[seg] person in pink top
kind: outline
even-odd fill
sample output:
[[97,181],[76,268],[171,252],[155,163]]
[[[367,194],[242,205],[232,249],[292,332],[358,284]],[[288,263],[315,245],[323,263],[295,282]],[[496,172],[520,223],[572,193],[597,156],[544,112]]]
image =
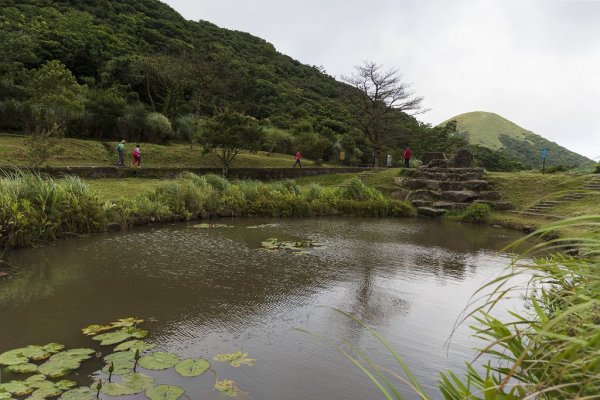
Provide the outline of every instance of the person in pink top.
[[297,164],[300,168],[302,168],[301,163],[302,154],[300,150],[298,149],[295,156],[295,162],[293,166],[295,168]]
[[141,165],[141,152],[140,145],[137,145],[134,150],[133,153],[133,160],[131,164],[132,167],[135,163],[139,168]]
[[404,164],[405,168],[409,168],[409,166],[411,155],[411,151],[410,147],[407,147],[405,150],[403,157],[404,160]]

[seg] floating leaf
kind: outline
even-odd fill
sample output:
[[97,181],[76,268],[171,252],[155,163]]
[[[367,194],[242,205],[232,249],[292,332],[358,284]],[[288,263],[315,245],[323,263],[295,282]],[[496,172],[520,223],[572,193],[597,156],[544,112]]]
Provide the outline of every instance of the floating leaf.
[[79,368],[81,363],[76,360],[70,359],[58,359],[56,360],[50,360],[42,364],[38,368],[38,372],[39,372],[49,377],[54,378],[62,377],[66,375],[70,372]]
[[49,358],[51,354],[46,350],[45,350],[43,346],[30,345],[22,349],[23,356],[27,357],[32,360],[37,361],[45,360]]
[[96,324],[90,325],[82,329],[82,332],[86,335],[91,336],[96,335],[103,332],[109,331],[113,329],[125,327],[132,327],[145,320],[137,318],[131,317],[127,318],[122,318],[118,320],[107,325],[98,325]]
[[314,242],[311,240],[289,241],[284,241],[274,238],[270,238],[260,243],[264,249],[272,251],[283,250],[290,250],[295,252],[300,251],[306,251],[306,249],[324,246],[320,243]]
[[25,380],[26,383],[33,387],[37,387],[35,385],[36,382],[41,382],[46,380],[46,376],[42,374],[37,374],[29,377]]
[[101,325],[93,324],[95,325],[90,325],[82,329],[82,333],[89,336],[97,335],[98,334],[113,329],[113,326],[109,325]]
[[256,360],[248,357],[248,353],[244,353],[240,351],[235,352],[227,354],[217,354],[213,359],[217,361],[228,362],[234,367],[238,367],[244,365],[253,366]]
[[42,347],[45,351],[53,354],[58,352],[64,349],[65,346],[63,344],[55,343],[50,343],[43,346]]
[[36,372],[38,367],[36,364],[28,363],[24,363],[20,364],[10,365],[7,369],[12,372],[19,373],[31,373]]
[[202,224],[198,224],[191,226],[194,228],[199,229],[203,229],[222,228],[233,228],[233,226],[231,226],[224,224],[200,223]]
[[146,390],[145,395],[151,400],[176,400],[186,392],[181,388],[176,386],[166,385],[157,385]]
[[122,318],[115,322],[112,322],[111,325],[113,327],[131,327],[143,322],[145,321],[142,319],[131,317],[127,317],[129,318]]
[[31,398],[36,399],[44,399],[50,397],[55,397],[60,396],[63,392],[64,391],[55,386],[51,384],[42,388],[35,390],[32,394]]
[[111,345],[119,343],[131,338],[141,339],[147,336],[148,332],[134,327],[124,327],[117,331],[113,332],[106,333],[94,336],[93,339],[99,341],[101,345]]
[[0,392],[0,400],[12,400],[12,395],[10,393],[6,392]]
[[207,371],[210,367],[210,362],[202,358],[195,361],[191,359],[185,359],[178,363],[175,367],[176,372],[185,377],[189,377],[198,376],[202,374]]
[[276,227],[279,225],[277,224],[259,224],[261,225],[248,226],[245,228],[250,229],[267,228],[272,227]]
[[235,383],[233,380],[229,380],[225,379],[226,380],[217,381],[215,384],[215,389],[228,396],[233,397],[237,396],[238,392],[238,390],[235,385]]
[[70,360],[74,360],[79,362],[86,360],[92,357],[95,352],[95,350],[87,348],[74,348],[76,349],[71,349],[61,352],[55,354],[50,357],[49,361]]
[[133,361],[135,353],[130,351],[118,351],[104,357],[105,362],[110,363],[110,362],[129,361]]
[[32,393],[33,389],[25,383],[20,381],[11,381],[9,382],[0,384],[0,392],[8,392],[13,394],[17,396],[21,396]]
[[[114,375],[125,375],[133,372],[135,361],[133,360],[118,360],[113,362],[113,367],[114,369],[112,373]],[[101,370],[105,373],[108,374],[109,367],[108,365]]]
[[179,357],[175,354],[164,352],[157,352],[147,355],[141,357],[138,364],[147,369],[154,370],[160,370],[169,368],[175,366],[179,361]]
[[122,377],[122,384],[137,390],[141,392],[151,387],[154,383],[155,379],[152,377],[139,373],[131,373]]
[[59,400],[96,400],[96,393],[91,390],[90,388],[86,387],[81,387],[76,389],[70,390],[62,394]]
[[21,353],[23,349],[14,349],[0,354],[0,365],[13,365],[26,363],[30,360],[25,356]]
[[151,344],[141,340],[132,340],[120,344],[113,349],[117,352],[128,350],[134,350],[132,351],[138,350],[141,352],[152,349],[157,346],[155,344]]

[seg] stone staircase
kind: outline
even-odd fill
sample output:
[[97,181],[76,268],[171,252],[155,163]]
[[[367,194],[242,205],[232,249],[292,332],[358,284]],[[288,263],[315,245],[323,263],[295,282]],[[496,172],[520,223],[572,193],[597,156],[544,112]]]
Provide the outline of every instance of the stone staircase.
[[499,194],[491,188],[488,182],[483,178],[484,172],[483,168],[461,167],[426,167],[417,167],[410,176],[396,178],[395,183],[402,189],[395,192],[393,197],[410,201],[417,209],[419,214],[432,217],[443,215],[449,210],[462,210],[474,203],[485,203],[496,209],[509,209],[511,205],[500,200]]
[[551,200],[543,200],[536,203],[523,211],[512,211],[522,215],[542,217],[548,219],[559,220],[567,218],[567,216],[559,215],[552,213],[552,209],[561,204],[579,200],[583,198],[588,194],[585,191],[600,191],[600,175],[596,175],[581,189],[584,191],[570,193],[565,194]]

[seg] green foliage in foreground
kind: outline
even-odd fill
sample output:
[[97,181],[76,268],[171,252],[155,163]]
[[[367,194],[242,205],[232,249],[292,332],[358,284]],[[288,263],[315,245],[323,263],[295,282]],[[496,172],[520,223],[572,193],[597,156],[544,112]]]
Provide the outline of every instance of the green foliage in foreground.
[[486,223],[489,219],[491,215],[492,209],[488,204],[482,203],[472,203],[463,211],[459,219],[464,222],[479,223]]
[[5,248],[27,246],[37,242],[64,237],[76,234],[101,231],[105,225],[105,213],[95,193],[90,190],[88,186],[77,177],[70,177],[60,180],[46,179],[39,175],[24,173],[8,174],[0,178],[0,247]]
[[179,215],[186,219],[203,214],[278,217],[301,217],[333,215],[375,217],[415,215],[413,207],[407,202],[386,199],[379,191],[365,185],[358,179],[353,180],[347,188],[327,188],[316,185],[301,190],[295,182],[290,180],[272,183],[245,181],[234,184],[217,175],[200,176],[190,173],[184,173],[176,179],[158,184],[155,189],[132,198],[101,203],[94,191],[78,178],[69,177],[57,180],[27,173],[17,173],[0,178],[0,247],[5,248],[21,247],[44,241],[67,236],[104,230],[108,222],[128,224],[139,218],[149,221],[162,221],[174,215]]

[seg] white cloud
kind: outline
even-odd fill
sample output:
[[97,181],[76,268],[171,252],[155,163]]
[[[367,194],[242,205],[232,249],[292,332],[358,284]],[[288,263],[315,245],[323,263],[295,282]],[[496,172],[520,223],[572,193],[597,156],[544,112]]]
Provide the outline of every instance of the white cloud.
[[417,92],[425,97],[426,105],[433,110],[419,118],[434,125],[454,115],[477,110],[494,112],[567,148],[592,158],[600,157],[600,75],[598,68],[600,61],[600,1],[501,1],[481,0],[459,1],[410,1],[376,0],[368,2],[355,0],[307,0],[300,2],[269,0],[244,1],[240,0],[166,0],[187,19],[203,19],[229,29],[245,31],[271,42],[281,52],[309,65],[323,65],[330,74],[337,76],[352,73],[352,66],[368,60],[399,68]]

